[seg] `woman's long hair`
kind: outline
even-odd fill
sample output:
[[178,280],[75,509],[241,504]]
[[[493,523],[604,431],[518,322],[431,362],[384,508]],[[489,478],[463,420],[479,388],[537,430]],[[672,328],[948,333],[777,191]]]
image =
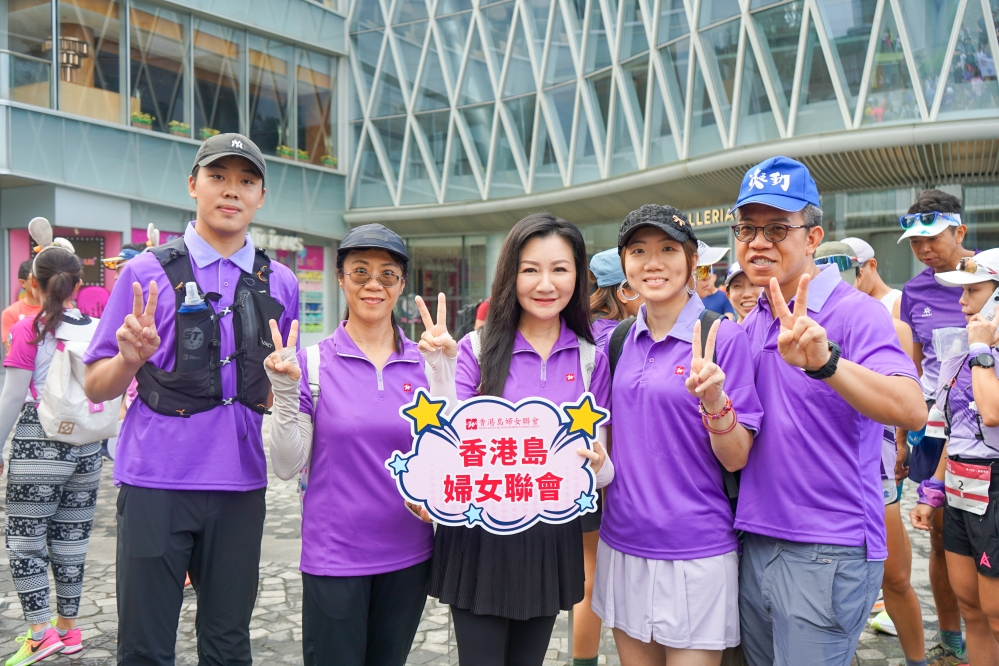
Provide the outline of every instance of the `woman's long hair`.
[[590,297],[589,304],[591,315],[594,319],[609,319],[617,321],[621,321],[629,317],[629,315],[617,295],[620,285],[612,285],[604,287],[597,287]]
[[484,328],[481,330],[480,381],[479,394],[501,397],[509,373],[514,343],[522,311],[517,295],[516,287],[522,250],[530,239],[556,235],[565,240],[572,249],[577,277],[573,294],[561,315],[568,327],[579,337],[592,343],[588,294],[588,273],[584,240],[578,228],[570,222],[548,213],[536,213],[523,218],[512,228],[503,244],[498,260],[492,288],[490,307]]
[[[403,343],[403,338],[398,325],[394,308],[390,316],[393,333],[394,346],[397,353],[402,354],[404,350]],[[403,290],[404,290],[408,272],[408,261],[399,254],[386,250],[393,260],[401,266]],[[336,268],[338,274],[343,274],[343,267],[347,258],[353,254],[372,248],[359,248],[356,250],[351,250],[341,254],[338,253],[336,260]],[[345,305],[342,319],[349,320],[350,315],[349,306]],[[346,275],[344,279],[350,279]],[[377,279],[373,277],[370,279]]]
[[77,256],[60,247],[48,247],[35,258],[32,271],[41,291],[42,310],[34,321],[35,338],[30,343],[36,345],[42,342],[46,335],[54,332],[62,321],[65,300],[70,299],[82,279],[82,266]]

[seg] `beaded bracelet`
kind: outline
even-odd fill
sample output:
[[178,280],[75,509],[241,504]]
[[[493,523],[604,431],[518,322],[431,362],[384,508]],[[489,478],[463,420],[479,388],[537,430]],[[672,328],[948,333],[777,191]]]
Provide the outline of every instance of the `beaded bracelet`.
[[713,414],[707,412],[702,402],[698,403],[699,412],[703,418],[714,420],[718,420],[723,418],[733,410],[733,406],[730,397],[727,397],[724,407],[720,412]]
[[726,406],[728,410],[725,413],[731,412],[733,416],[733,421],[731,425],[724,430],[719,431],[710,427],[709,422],[710,415],[702,415],[702,423],[707,431],[711,434],[722,435],[732,432],[739,423],[736,411],[731,406],[730,400]]

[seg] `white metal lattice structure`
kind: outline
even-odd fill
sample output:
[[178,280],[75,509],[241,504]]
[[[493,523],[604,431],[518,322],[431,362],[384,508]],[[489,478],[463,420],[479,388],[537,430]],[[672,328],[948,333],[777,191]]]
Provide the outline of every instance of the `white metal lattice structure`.
[[994,58],[999,51],[994,17],[999,16],[999,0],[499,0],[352,0],[349,20],[351,88],[349,207],[356,209],[488,200],[571,187],[737,147],[820,133],[848,132],[872,125],[924,123],[999,115],[999,89]]

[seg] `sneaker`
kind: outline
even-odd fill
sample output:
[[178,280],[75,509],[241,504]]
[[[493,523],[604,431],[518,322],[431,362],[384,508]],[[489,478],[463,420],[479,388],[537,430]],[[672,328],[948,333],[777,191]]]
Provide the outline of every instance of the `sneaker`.
[[968,666],[968,661],[957,656],[955,652],[941,642],[926,652],[926,660],[927,666]]
[[22,643],[21,648],[6,661],[5,666],[26,666],[37,662],[51,655],[62,651],[65,646],[54,628],[50,628],[45,631],[42,639],[37,641],[31,639],[30,629],[26,635],[17,637],[16,642]]
[[873,629],[879,632],[897,637],[898,634],[894,624],[887,612],[883,611],[871,620],[870,624]]
[[885,611],[885,605],[883,597],[883,591],[879,590],[878,596],[872,608],[871,613],[875,614],[879,614]]
[[[65,646],[61,654],[68,655],[75,654],[83,649],[82,642],[82,636],[80,628],[75,628],[66,632],[67,635],[60,637]],[[57,624],[57,618],[51,619],[51,625],[55,628]]]

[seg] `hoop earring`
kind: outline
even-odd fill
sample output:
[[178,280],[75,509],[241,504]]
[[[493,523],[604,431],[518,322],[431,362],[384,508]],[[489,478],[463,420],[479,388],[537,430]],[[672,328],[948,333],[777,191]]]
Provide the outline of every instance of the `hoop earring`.
[[[695,288],[693,289],[685,285],[686,290],[688,297],[693,295],[696,291],[696,275],[692,270],[691,276],[691,280],[694,282]],[[688,283],[689,285],[689,280]]]
[[624,287],[628,284],[627,280],[623,280],[619,286],[617,290],[619,295],[622,300],[629,301],[633,301],[637,299],[639,295],[636,290],[635,295],[629,298],[624,293]]

